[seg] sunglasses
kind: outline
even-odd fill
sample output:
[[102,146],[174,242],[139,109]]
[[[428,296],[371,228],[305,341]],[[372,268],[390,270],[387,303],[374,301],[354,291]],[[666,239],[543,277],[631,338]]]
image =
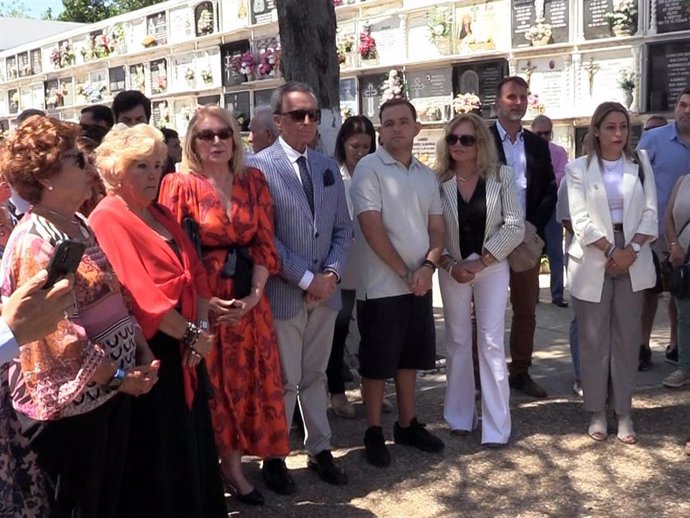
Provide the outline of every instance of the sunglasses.
[[310,121],[319,123],[321,119],[321,110],[318,109],[308,110],[299,109],[286,112],[283,112],[279,115],[288,116],[295,122],[304,122],[306,117],[309,117]]
[[471,135],[461,135],[459,136],[454,134],[450,134],[445,137],[446,143],[450,146],[455,146],[458,142],[464,147],[469,147],[474,146],[477,140],[475,136]]
[[63,158],[74,158],[76,161],[78,167],[82,170],[86,168],[87,160],[86,156],[84,152],[76,152],[78,153],[68,154],[64,155]]
[[210,130],[203,130],[196,133],[195,137],[200,140],[207,142],[213,142],[217,136],[221,141],[227,140],[233,137],[233,132],[230,128],[226,128],[217,132]]

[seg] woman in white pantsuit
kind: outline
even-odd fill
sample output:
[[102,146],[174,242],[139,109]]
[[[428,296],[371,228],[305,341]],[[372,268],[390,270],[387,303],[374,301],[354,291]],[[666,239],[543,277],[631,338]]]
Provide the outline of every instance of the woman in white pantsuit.
[[439,177],[447,235],[446,252],[441,261],[440,282],[446,324],[447,384],[443,416],[455,435],[468,435],[477,424],[472,348],[471,306],[474,297],[482,397],[482,444],[489,446],[505,445],[509,440],[511,431],[508,379],[504,348],[504,323],[509,281],[509,267],[505,257],[522,241],[524,234],[524,220],[519,203],[512,168],[499,165],[493,139],[481,118],[473,114],[461,114],[445,127],[444,138],[437,143],[437,173]]
[[645,152],[632,153],[629,142],[630,120],[627,110],[620,103],[606,102],[599,105],[592,116],[590,127],[590,149],[588,154],[569,163],[565,169],[570,212],[574,238],[568,248],[568,272],[578,327],[584,408],[592,414],[588,433],[593,440],[602,441],[607,437],[607,409],[613,409],[618,419],[617,438],[625,444],[634,444],[637,440],[630,413],[638,361],[643,290],[655,286],[656,278],[649,244],[658,234],[656,190],[653,172]]

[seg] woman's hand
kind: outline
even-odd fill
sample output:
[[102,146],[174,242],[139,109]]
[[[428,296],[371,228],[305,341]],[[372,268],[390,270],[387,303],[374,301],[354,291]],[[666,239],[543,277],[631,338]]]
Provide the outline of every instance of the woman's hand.
[[451,270],[451,274],[454,279],[459,283],[463,284],[471,282],[475,278],[475,274],[465,268],[463,263],[454,266]]
[[685,260],[685,251],[682,246],[676,243],[670,247],[670,255],[669,260],[673,266],[678,267],[684,264]]
[[636,259],[636,255],[630,246],[623,249],[616,248],[613,252],[607,264],[606,268],[609,273],[622,273],[626,272]]
[[475,260],[463,261],[459,266],[466,271],[471,273],[475,275],[485,269],[485,265],[481,262],[480,258]]
[[229,310],[223,315],[215,319],[217,323],[227,323],[233,325],[238,324],[244,316],[256,306],[260,300],[261,296],[254,291],[248,296],[242,299],[231,300],[232,304]]
[[211,297],[209,300],[209,313],[213,315],[217,319],[218,319],[226,315],[232,310],[234,305],[236,301],[235,299],[225,300],[221,299],[217,297]]
[[160,360],[155,360],[147,364],[137,366],[127,371],[124,379],[119,388],[119,391],[136,397],[148,393],[158,380],[158,372],[160,365]]

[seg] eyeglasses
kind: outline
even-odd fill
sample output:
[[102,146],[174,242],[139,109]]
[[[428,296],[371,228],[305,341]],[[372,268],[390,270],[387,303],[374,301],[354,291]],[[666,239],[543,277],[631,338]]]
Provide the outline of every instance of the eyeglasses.
[[546,131],[539,131],[535,132],[537,136],[544,138],[550,137],[552,132],[553,131],[550,130]]
[[474,146],[477,140],[474,135],[461,135],[459,136],[454,134],[450,134],[445,137],[446,143],[450,146],[455,146],[458,142],[464,147],[469,147]]
[[227,140],[233,137],[233,132],[230,128],[226,128],[217,132],[210,130],[204,130],[200,131],[195,135],[197,139],[208,142],[213,142],[217,136],[221,140]]
[[68,154],[63,155],[63,158],[74,158],[76,162],[78,167],[82,170],[86,168],[87,160],[85,153],[80,151],[80,152]]
[[292,117],[290,118],[295,122],[304,122],[306,117],[309,117],[310,121],[319,123],[321,119],[321,110],[317,109],[307,110],[299,109],[280,113],[280,115]]

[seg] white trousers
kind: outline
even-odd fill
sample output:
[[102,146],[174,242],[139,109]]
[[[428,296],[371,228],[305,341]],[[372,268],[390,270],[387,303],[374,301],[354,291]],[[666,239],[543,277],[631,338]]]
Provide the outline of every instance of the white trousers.
[[325,373],[330,355],[337,312],[323,304],[304,304],[298,315],[288,320],[274,320],[281,361],[286,416],[288,429],[291,427],[296,401],[299,402],[305,428],[305,447],[310,454],[315,455],[331,447],[331,430],[327,415],[328,398]]
[[476,275],[472,283],[460,284],[445,271],[439,270],[439,279],[445,315],[445,336],[447,383],[444,407],[444,419],[452,430],[472,430],[476,421],[475,386],[472,356],[472,339],[471,306],[474,297],[477,331],[478,353],[482,398],[482,443],[508,443],[511,431],[511,420],[509,404],[510,394],[504,344],[505,318],[509,281],[509,267],[506,260],[492,265]]

